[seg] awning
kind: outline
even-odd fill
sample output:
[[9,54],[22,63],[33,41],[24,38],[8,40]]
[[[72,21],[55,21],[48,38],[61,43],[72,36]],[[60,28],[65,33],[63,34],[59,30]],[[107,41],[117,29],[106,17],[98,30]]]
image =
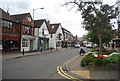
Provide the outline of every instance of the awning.
[[20,35],[16,35],[6,34],[2,34],[2,39],[5,40],[19,40],[20,39]]
[[23,34],[21,38],[26,38],[33,39],[37,38],[34,36],[24,35]]
[[49,38],[47,38],[39,37],[40,40],[49,40]]

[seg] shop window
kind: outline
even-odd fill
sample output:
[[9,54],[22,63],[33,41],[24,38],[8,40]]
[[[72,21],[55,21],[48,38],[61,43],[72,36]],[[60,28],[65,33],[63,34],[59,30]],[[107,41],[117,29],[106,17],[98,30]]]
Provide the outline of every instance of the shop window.
[[11,48],[13,49],[17,48],[18,50],[18,41],[11,41]]
[[22,39],[22,47],[28,47],[28,39]]
[[28,42],[22,42],[22,47],[28,47]]

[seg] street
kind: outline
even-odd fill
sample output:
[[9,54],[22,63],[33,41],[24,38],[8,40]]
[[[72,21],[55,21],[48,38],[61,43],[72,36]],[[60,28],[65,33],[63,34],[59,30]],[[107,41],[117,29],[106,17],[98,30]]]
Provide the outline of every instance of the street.
[[46,53],[38,55],[30,56],[19,58],[14,59],[6,60],[3,61],[3,79],[63,79],[63,77],[61,77],[61,76],[57,74],[57,69],[56,71],[57,66],[59,66],[63,64],[65,62],[71,59],[79,54],[79,52],[80,48],[75,48],[77,49],[71,48],[70,49],[58,51],[54,52]]

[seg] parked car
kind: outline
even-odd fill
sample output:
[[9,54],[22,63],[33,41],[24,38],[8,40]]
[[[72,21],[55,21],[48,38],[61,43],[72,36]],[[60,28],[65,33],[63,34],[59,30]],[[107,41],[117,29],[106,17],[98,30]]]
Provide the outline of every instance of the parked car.
[[86,47],[89,48],[93,48],[92,44],[87,44]]
[[80,44],[75,44],[74,47],[76,48],[80,48]]
[[4,49],[3,48],[1,44],[0,46],[0,50]]

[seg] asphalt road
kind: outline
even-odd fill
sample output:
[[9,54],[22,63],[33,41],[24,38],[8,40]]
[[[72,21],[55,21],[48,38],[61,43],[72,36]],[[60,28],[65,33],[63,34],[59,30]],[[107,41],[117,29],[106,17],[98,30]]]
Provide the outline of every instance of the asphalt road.
[[60,66],[65,62],[69,60],[78,55],[79,55],[79,50],[81,49],[77,48],[73,48],[71,49],[64,50],[48,53],[44,53],[37,55],[24,57],[13,59],[8,60],[4,60],[2,65],[3,70],[2,70],[3,72],[2,73],[3,77],[1,78],[6,79],[65,79],[58,74],[57,73],[57,69],[56,71],[57,66]]

